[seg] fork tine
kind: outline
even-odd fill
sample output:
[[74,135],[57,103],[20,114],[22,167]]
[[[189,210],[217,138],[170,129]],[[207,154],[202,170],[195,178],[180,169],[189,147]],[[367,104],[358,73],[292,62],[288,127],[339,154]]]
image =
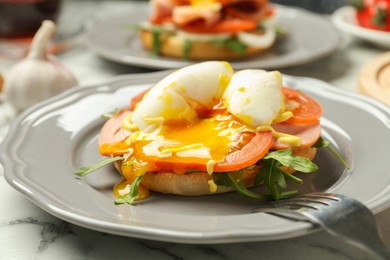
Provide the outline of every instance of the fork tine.
[[297,197],[306,198],[310,198],[319,199],[319,198],[327,200],[335,201],[339,201],[341,199],[335,195],[337,194],[327,193],[306,193],[308,194],[303,194],[297,195]]
[[294,209],[305,208],[315,209],[319,209],[318,206],[322,205],[329,206],[330,204],[328,200],[334,201],[338,201],[338,199],[330,196],[325,196],[313,194],[307,194],[303,195],[300,195],[280,200],[266,204],[259,205],[259,206],[251,211],[256,212],[266,212],[267,209],[274,208],[279,208],[281,207]]

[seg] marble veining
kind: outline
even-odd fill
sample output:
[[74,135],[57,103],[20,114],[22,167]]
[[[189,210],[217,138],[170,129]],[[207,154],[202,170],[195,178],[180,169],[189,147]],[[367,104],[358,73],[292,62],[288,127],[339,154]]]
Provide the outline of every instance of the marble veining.
[[38,219],[31,217],[26,218],[14,220],[8,223],[9,226],[18,225],[22,225],[27,224],[40,226],[42,230],[41,233],[41,239],[40,243],[38,247],[38,252],[45,250],[52,243],[54,243],[57,238],[66,235],[75,235],[69,227],[69,223],[62,221],[58,223],[54,223],[43,221],[39,221]]

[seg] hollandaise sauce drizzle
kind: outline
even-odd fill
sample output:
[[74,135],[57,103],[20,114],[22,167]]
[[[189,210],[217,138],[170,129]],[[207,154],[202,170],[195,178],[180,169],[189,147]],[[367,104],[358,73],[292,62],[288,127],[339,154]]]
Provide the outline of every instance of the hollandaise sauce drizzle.
[[292,146],[300,146],[301,144],[301,138],[298,136],[296,136],[288,134],[275,131],[270,125],[263,125],[265,126],[260,126],[256,128],[256,131],[272,131],[273,136],[279,140],[280,142],[288,144]]

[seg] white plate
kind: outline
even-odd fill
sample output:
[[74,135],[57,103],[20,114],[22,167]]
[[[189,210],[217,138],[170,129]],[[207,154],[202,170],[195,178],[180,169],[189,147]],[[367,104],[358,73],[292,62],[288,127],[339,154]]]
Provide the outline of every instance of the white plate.
[[[232,65],[235,69],[254,68],[273,69],[286,67],[309,62],[325,56],[336,50],[340,42],[340,36],[329,20],[318,14],[310,13],[301,9],[289,7],[285,7],[277,5],[277,10],[276,17],[278,22],[288,30],[289,35],[280,39],[270,51],[256,56],[255,57],[232,61]],[[129,25],[139,23],[146,20],[149,15],[149,5],[140,5],[139,8],[135,8],[123,14],[101,20],[91,27],[86,34],[86,44],[98,54],[107,59],[116,62],[125,64],[158,69],[165,69],[176,68],[188,65],[192,63],[191,61],[161,57],[157,57],[142,48],[136,30],[129,28]]]
[[[109,83],[90,87],[76,88],[26,111],[13,123],[8,134],[1,145],[1,161],[4,167],[4,176],[11,185],[44,210],[62,219],[87,228],[125,236],[183,243],[218,243],[269,240],[299,236],[315,230],[310,224],[302,222],[293,222],[263,213],[251,213],[251,209],[256,206],[258,202],[235,193],[198,197],[184,197],[158,194],[154,193],[140,205],[134,206],[125,205],[115,206],[112,188],[120,177],[112,167],[104,168],[83,178],[76,178],[73,171],[82,166],[100,161],[103,157],[98,154],[97,136],[104,121],[99,116],[118,107],[127,106],[130,98],[140,91],[150,86],[164,76],[166,72],[124,76],[115,79]],[[299,186],[302,192],[316,190],[341,193],[360,200],[372,210],[378,212],[388,207],[390,200],[390,176],[388,168],[390,135],[390,109],[378,102],[366,97],[340,91],[326,83],[313,79],[284,76],[286,85],[303,91],[316,99],[323,105],[324,115],[322,119],[323,135],[348,162],[352,167],[352,171],[347,171],[335,157],[321,148],[315,161],[321,169],[315,174],[299,174],[304,180],[304,185]]]
[[336,27],[343,31],[352,35],[356,37],[367,41],[382,47],[386,48],[390,48],[390,32],[379,31],[362,27],[357,23],[355,15],[356,12],[354,8],[350,6],[345,6],[335,11],[332,16],[332,20]]

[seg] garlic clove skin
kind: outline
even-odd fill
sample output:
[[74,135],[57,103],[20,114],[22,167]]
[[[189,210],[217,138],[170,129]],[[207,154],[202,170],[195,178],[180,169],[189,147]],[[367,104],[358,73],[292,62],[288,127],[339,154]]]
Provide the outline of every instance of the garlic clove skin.
[[51,57],[50,62],[39,60],[27,59],[15,65],[7,76],[4,88],[4,99],[10,103],[19,111],[21,111],[37,103],[52,97],[78,84],[76,78],[64,67],[60,63],[54,62],[55,58]]
[[56,27],[53,21],[44,21],[41,27],[36,34],[32,42],[30,51],[26,58],[17,63],[10,71],[5,79],[3,99],[11,104],[17,111],[21,111],[37,103],[52,97],[78,84],[77,80],[74,76],[55,56],[47,54],[46,49],[48,42],[54,33]]

